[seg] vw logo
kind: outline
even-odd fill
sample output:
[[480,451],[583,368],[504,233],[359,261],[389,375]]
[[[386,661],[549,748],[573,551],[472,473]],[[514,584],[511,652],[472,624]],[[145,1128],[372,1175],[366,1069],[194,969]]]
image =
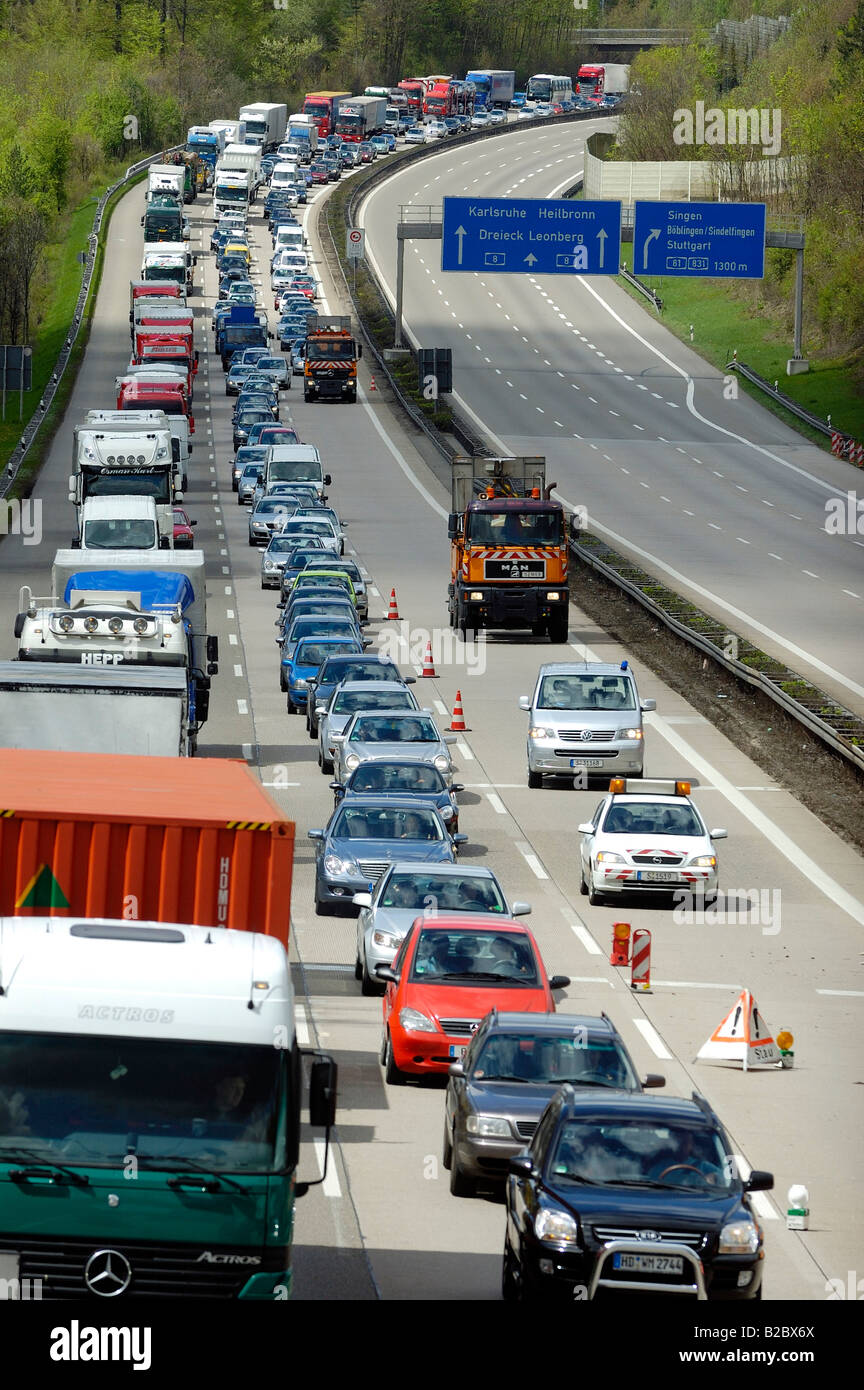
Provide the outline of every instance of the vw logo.
[[651,1230],[644,1230],[637,1232],[637,1239],[644,1241],[660,1241],[661,1238],[659,1233]]
[[84,1271],[84,1281],[89,1290],[96,1295],[104,1297],[113,1297],[124,1293],[129,1287],[132,1277],[131,1264],[125,1256],[115,1250],[105,1249],[94,1252],[87,1261]]
[[584,742],[591,741],[591,731],[588,729],[583,729],[580,733],[580,740]]

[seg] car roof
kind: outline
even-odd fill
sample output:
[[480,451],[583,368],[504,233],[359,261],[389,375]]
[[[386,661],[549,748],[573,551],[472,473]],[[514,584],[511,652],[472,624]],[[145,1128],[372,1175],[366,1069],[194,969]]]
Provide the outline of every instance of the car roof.
[[633,676],[632,668],[622,669],[620,664],[597,662],[559,662],[557,663],[545,663],[540,666],[538,676],[557,675],[578,675],[579,674]]
[[531,1013],[514,1011],[506,1012],[495,1010],[489,1025],[489,1030],[498,1029],[502,1030],[517,1029],[538,1033],[557,1034],[574,1030],[578,1027],[598,1036],[605,1034],[610,1038],[615,1038],[620,1036],[612,1021],[604,1014],[598,1015],[567,1014],[561,1013]]
[[[353,795],[349,801],[340,801],[339,806],[334,809],[338,810],[346,805],[353,811],[359,811],[376,808],[406,810],[406,804],[404,796],[390,796],[385,792]],[[426,799],[418,796],[416,810],[438,815],[436,808]],[[407,810],[413,809],[409,803]]]
[[419,922],[425,927],[440,931],[465,930],[473,934],[482,933],[496,934],[502,931],[527,937],[533,940],[529,929],[516,919],[503,917],[477,923],[477,914],[457,912],[443,913],[439,911],[432,917],[420,917],[411,925],[416,926]]
[[353,681],[346,679],[340,683],[339,693],[352,692],[373,693],[377,691],[391,691],[395,688],[401,693],[410,689],[400,681],[387,680],[373,681]]
[[601,1112],[610,1119],[647,1119],[651,1121],[680,1121],[712,1129],[721,1128],[719,1119],[703,1099],[688,1098],[619,1091],[587,1094],[581,1090],[565,1084],[562,1109],[564,1115],[575,1118],[582,1114],[594,1116]]
[[[414,860],[401,861],[397,859],[386,867],[385,874],[398,872],[452,876],[481,878],[492,881],[500,887],[497,877],[491,868],[485,865],[476,865],[448,863],[420,865]],[[504,922],[512,924],[513,919],[501,918]],[[475,920],[478,914],[471,913],[471,921]],[[434,920],[441,921],[441,913]]]

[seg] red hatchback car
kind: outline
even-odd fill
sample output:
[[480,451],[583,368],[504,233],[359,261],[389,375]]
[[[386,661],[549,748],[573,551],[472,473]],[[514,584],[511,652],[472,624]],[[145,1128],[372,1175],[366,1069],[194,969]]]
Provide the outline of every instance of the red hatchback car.
[[184,548],[193,548],[195,540],[193,527],[197,525],[197,521],[191,521],[184,509],[175,506],[173,510],[173,539],[175,549]]
[[383,1027],[381,1057],[388,1084],[403,1084],[410,1075],[446,1074],[450,1064],[462,1058],[482,1018],[493,1008],[506,1011],[554,1013],[553,990],[565,988],[571,981],[565,975],[549,978],[532,934],[522,923],[510,918],[479,924],[471,915],[454,913],[418,918],[403,941],[391,967],[379,966],[376,973],[387,984],[383,1002]]

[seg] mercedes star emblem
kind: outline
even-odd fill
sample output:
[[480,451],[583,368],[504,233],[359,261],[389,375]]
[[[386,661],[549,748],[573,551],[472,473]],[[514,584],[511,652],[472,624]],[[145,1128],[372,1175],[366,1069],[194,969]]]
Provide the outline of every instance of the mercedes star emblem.
[[127,1258],[117,1250],[103,1249],[95,1252],[88,1258],[84,1271],[85,1284],[91,1292],[101,1297],[113,1297],[124,1293],[129,1287],[132,1277],[132,1268]]

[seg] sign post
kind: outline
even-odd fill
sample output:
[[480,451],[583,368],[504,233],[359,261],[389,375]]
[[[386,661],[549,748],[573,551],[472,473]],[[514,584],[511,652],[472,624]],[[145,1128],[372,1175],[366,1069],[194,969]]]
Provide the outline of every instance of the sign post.
[[346,257],[353,262],[353,279],[355,292],[356,290],[356,277],[357,261],[365,255],[365,229],[359,228],[349,228],[346,234]]

